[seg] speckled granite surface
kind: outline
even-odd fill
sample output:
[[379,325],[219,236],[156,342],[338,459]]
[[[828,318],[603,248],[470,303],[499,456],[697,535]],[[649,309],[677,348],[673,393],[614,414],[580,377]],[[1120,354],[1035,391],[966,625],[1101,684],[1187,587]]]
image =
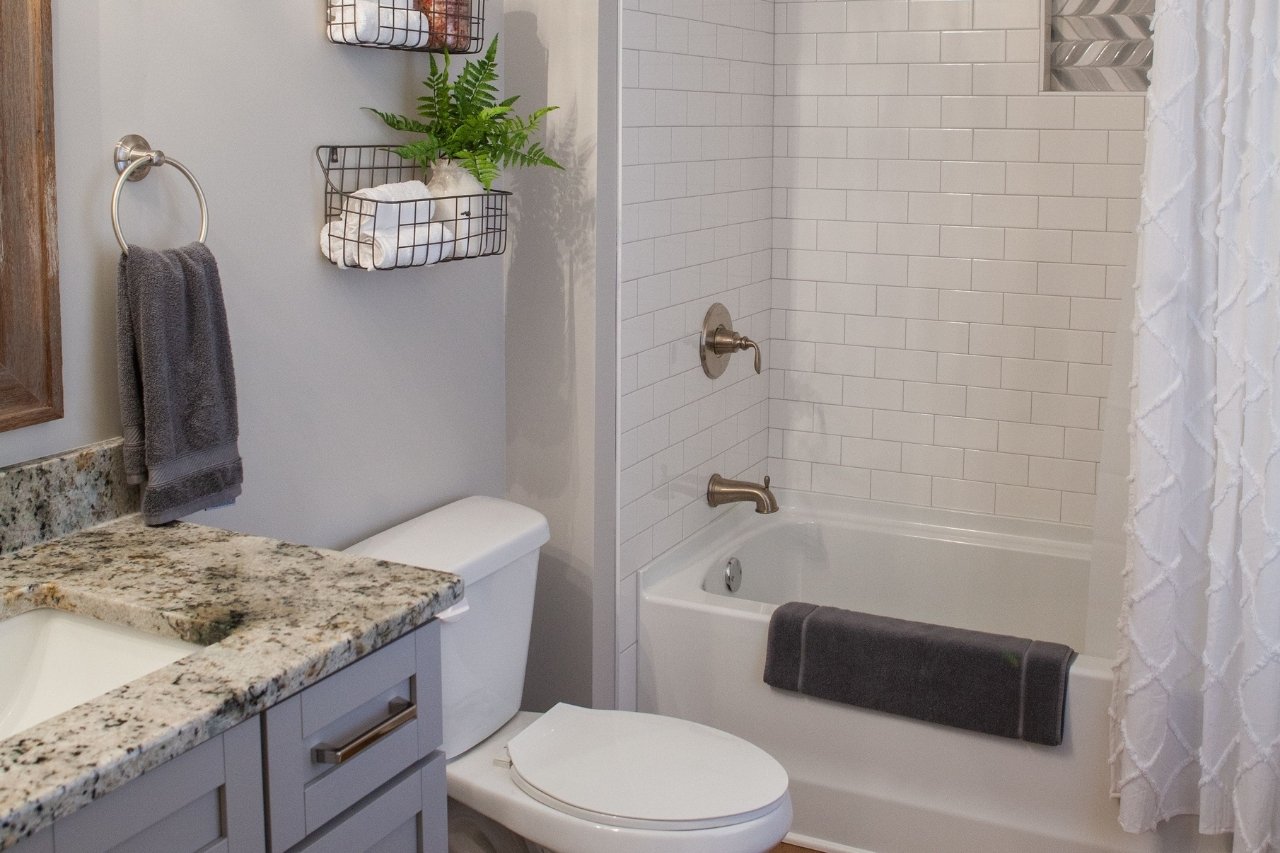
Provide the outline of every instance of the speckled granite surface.
[[123,469],[122,440],[118,438],[62,454],[0,470],[0,554],[11,551],[121,517],[137,510],[139,496],[137,487],[127,485]]
[[461,580],[451,575],[182,523],[148,529],[133,515],[0,557],[0,619],[38,607],[53,607],[204,644],[205,649],[0,743],[0,849],[6,848],[157,765],[226,730],[422,624],[461,597]]

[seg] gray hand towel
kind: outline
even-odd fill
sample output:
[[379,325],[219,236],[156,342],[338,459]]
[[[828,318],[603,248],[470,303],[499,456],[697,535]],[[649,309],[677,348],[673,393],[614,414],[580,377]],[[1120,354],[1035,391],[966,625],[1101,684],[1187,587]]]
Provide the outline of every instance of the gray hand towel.
[[764,681],[772,686],[892,714],[1048,745],[1062,742],[1068,672],[1076,652],[1064,645],[890,618],[792,601],[777,608],[771,618]]
[[218,269],[211,252],[198,241],[179,249],[156,251],[132,245],[119,262],[117,303],[118,366],[126,475],[130,483],[143,483],[142,512],[146,524],[163,524],[199,510],[231,503],[241,492],[242,465],[237,446],[238,432],[236,393],[229,336]]

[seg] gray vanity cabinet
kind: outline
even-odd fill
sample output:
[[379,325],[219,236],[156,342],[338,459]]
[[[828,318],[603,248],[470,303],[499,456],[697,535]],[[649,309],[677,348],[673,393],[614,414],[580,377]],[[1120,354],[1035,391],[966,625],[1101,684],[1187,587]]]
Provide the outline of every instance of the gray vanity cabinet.
[[6,852],[15,853],[447,853],[446,791],[440,689],[439,624],[432,622],[370,654],[259,715],[157,767]]
[[149,771],[123,787],[56,822],[53,827],[16,846],[17,853],[242,853],[263,853],[263,783],[261,769],[260,725],[254,718]]

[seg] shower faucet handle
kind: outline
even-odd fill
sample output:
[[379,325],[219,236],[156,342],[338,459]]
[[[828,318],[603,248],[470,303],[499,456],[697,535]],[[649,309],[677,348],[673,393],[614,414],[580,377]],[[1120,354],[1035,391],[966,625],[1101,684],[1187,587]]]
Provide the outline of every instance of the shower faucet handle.
[[762,358],[760,346],[750,338],[733,330],[731,316],[723,304],[715,303],[709,310],[704,320],[700,345],[701,360],[704,371],[709,378],[717,378],[723,374],[733,353],[750,349],[754,350],[754,369],[757,374],[762,373]]
[[710,339],[710,348],[718,355],[731,354],[735,352],[750,349],[754,349],[754,369],[757,374],[761,373],[761,351],[759,345],[753,340],[730,329],[720,326],[713,333]]
[[739,349],[745,349],[750,348],[754,350],[754,372],[759,375],[762,371],[762,359],[761,350],[758,344],[745,336],[741,339]]

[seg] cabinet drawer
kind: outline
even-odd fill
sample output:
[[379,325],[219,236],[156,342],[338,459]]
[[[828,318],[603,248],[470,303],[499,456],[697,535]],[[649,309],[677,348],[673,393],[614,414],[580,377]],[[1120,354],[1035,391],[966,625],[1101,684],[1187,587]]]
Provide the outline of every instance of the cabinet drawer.
[[439,625],[433,621],[266,711],[264,725],[268,810],[268,833],[273,851],[287,850],[441,746]]
[[364,803],[344,813],[330,826],[290,853],[447,853],[447,838],[445,756],[438,752],[429,759],[404,772]]

